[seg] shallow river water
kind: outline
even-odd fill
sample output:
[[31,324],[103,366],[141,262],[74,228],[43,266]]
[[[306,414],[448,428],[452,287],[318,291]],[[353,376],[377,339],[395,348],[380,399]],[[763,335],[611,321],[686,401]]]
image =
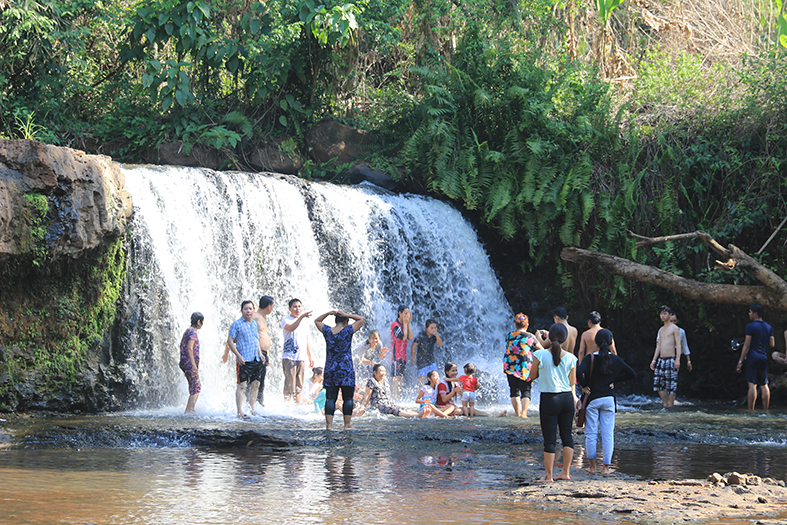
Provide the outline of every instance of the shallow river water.
[[[7,441],[0,453],[0,522],[7,524],[120,524],[415,523],[587,523],[587,517],[535,509],[527,502],[513,502],[503,497],[506,491],[542,475],[542,448],[537,412],[525,421],[509,417],[447,420],[410,420],[370,415],[354,419],[355,432],[325,434],[323,419],[313,414],[292,416],[281,409],[244,423],[220,414],[187,418],[167,409],[161,411],[98,416],[19,417],[0,423]],[[719,406],[684,405],[668,412],[647,405],[621,410],[618,415],[614,463],[621,473],[651,479],[704,478],[713,472],[741,471],[782,479],[787,478],[787,413],[777,409],[767,415]],[[584,436],[577,432],[575,465],[585,462]],[[606,516],[604,520],[626,521]]]

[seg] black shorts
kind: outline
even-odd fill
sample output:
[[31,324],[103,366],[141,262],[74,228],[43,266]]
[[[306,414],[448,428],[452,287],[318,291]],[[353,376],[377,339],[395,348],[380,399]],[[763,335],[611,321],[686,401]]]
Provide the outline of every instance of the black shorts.
[[262,362],[256,359],[255,361],[247,362],[243,365],[237,364],[237,372],[238,384],[248,382],[261,381],[262,375]]
[[407,363],[405,359],[393,359],[392,364],[392,377],[402,377],[405,375],[406,367],[406,363]]
[[745,366],[745,375],[748,383],[754,384],[758,386],[768,385],[768,358],[752,357],[751,355],[746,357]]
[[523,380],[510,374],[506,374],[508,382],[511,398],[519,397],[531,399],[531,382]]

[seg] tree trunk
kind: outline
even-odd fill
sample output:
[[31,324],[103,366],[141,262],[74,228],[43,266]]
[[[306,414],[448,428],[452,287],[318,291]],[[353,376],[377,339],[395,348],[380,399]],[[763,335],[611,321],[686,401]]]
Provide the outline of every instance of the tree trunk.
[[682,277],[649,265],[640,264],[626,259],[594,251],[571,247],[564,248],[561,253],[562,260],[580,263],[588,262],[600,265],[607,272],[633,280],[651,284],[668,289],[692,300],[723,304],[749,305],[756,302],[770,308],[787,311],[787,283],[777,275],[760,264],[735,246],[730,245],[729,250],[722,247],[704,231],[653,239],[634,235],[642,240],[639,244],[651,244],[668,240],[692,238],[701,238],[716,252],[729,258],[726,262],[717,261],[721,267],[729,269],[738,266],[761,282],[763,286],[704,283]]

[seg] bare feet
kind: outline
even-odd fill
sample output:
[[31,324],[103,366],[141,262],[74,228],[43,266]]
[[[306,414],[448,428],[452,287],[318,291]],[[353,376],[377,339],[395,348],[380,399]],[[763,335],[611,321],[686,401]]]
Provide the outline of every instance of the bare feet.
[[554,480],[551,478],[547,478],[546,476],[543,478],[538,479],[534,482],[539,483],[552,483]]
[[528,418],[527,414],[524,412],[518,416],[521,418],[526,418],[524,419]]
[[602,474],[611,474],[615,472],[617,470],[606,465],[604,465],[602,469]]
[[562,473],[554,479],[559,480],[569,480],[571,479],[569,475],[567,474],[562,474]]
[[246,420],[250,418],[249,415],[242,413],[237,414],[237,416],[239,419]]
[[348,431],[355,430],[354,427],[350,426],[345,426],[344,429],[344,431]]
[[585,469],[588,473],[596,474],[596,468],[594,467],[589,467]]
[[499,415],[498,413],[498,417],[505,417],[507,413],[507,410],[503,410]]

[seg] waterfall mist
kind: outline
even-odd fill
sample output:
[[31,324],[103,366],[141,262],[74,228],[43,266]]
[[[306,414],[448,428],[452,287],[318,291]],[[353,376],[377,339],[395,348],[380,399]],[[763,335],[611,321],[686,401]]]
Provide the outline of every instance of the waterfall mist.
[[[128,372],[133,378],[140,408],[158,408],[183,404],[188,396],[186,382],[178,368],[179,343],[194,310],[205,314],[204,326],[200,331],[202,392],[197,406],[199,412],[234,413],[235,365],[233,355],[225,365],[221,361],[230,323],[239,317],[241,300],[251,299],[256,305],[261,295],[271,295],[276,302],[267,323],[271,337],[271,361],[264,390],[266,407],[282,404],[281,319],[288,315],[287,302],[294,297],[315,314],[308,322],[316,366],[324,364],[325,342],[311,321],[317,315],[336,308],[363,315],[368,322],[353,340],[353,348],[361,344],[370,330],[379,329],[385,345],[390,347],[390,327],[400,303],[411,307],[415,335],[422,331],[427,318],[436,319],[445,346],[437,351],[439,368],[448,358],[461,364],[472,360],[488,381],[484,390],[494,403],[507,398],[502,370],[503,338],[511,324],[511,311],[473,227],[451,205],[423,196],[391,194],[372,185],[346,186],[307,182],[285,175],[214,172],[206,169],[146,166],[122,168],[134,205],[126,301],[128,305]],[[415,364],[409,364],[405,390],[415,398]]]

